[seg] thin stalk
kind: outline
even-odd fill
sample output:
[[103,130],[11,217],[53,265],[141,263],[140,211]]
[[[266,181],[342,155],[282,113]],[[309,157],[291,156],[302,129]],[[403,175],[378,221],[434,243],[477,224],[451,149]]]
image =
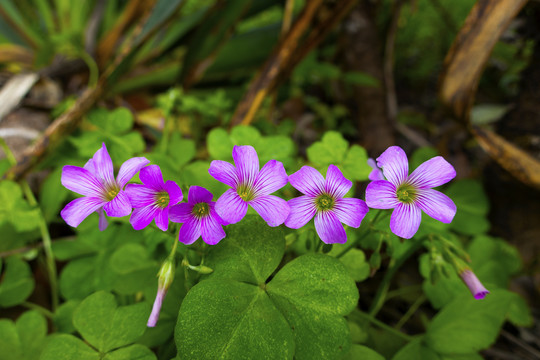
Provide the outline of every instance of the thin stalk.
[[361,318],[370,322],[374,324],[387,332],[399,337],[408,342],[412,341],[414,339],[413,337],[403,333],[400,331],[380,321],[373,316],[367,313],[358,310],[352,313],[351,315]]
[[414,314],[418,309],[426,300],[426,296],[422,294],[421,296],[416,299],[416,300],[395,326],[395,329],[399,330]]
[[[52,308],[54,312],[58,306],[59,300],[58,296],[57,275],[56,264],[54,260],[54,256],[52,250],[52,244],[51,239],[43,213],[26,180],[21,180],[20,184],[30,205],[36,207],[39,212],[39,226],[46,258],[47,268],[51,288]],[[11,150],[3,138],[0,138],[0,145],[3,149],[6,155],[6,157],[12,166],[16,166],[17,162]]]
[[[363,236],[355,239],[355,240],[352,244],[337,255],[336,254],[336,258],[340,258],[350,251],[351,250],[356,247],[356,246],[360,241],[364,239],[365,236]],[[370,221],[368,226],[371,228],[372,226],[376,221],[379,217],[382,212],[383,211],[379,211],[371,221]],[[367,232],[365,235],[366,235],[372,232]]]
[[51,290],[52,306],[52,310],[55,311],[59,303],[56,265],[52,248],[52,243],[47,224],[44,217],[43,213],[26,180],[22,180],[21,185],[30,205],[36,207],[39,211],[39,227],[43,243],[43,246],[46,258],[47,272],[48,272]]
[[394,259],[391,266],[385,275],[378,289],[374,300],[371,305],[369,313],[370,315],[375,316],[382,307],[385,301],[391,281],[394,275],[400,267],[404,264],[406,260],[418,250],[422,245],[424,239],[415,240],[408,250],[398,259]]
[[23,302],[21,305],[32,310],[34,310],[40,313],[46,317],[50,319],[53,319],[54,315],[54,313],[53,313],[47,309],[37,304],[29,302]]

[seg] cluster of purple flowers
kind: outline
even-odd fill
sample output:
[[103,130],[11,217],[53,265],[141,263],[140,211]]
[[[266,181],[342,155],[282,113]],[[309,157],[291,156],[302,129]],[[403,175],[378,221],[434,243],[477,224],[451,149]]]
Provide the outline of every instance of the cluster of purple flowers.
[[[217,159],[211,163],[209,170],[210,176],[231,187],[214,202],[212,193],[202,187],[193,185],[189,188],[188,201],[182,204],[183,194],[181,189],[173,180],[164,181],[159,165],[148,165],[149,161],[143,157],[132,158],[122,165],[115,180],[112,161],[104,144],[83,167],[63,166],[62,183],[66,188],[85,196],[71,201],[61,212],[62,217],[70,226],[77,227],[90,213],[99,212],[99,227],[102,231],[108,226],[105,216],[122,217],[131,214],[130,222],[136,231],[147,227],[153,220],[159,229],[166,231],[170,221],[183,224],[179,232],[179,241],[185,244],[192,244],[200,237],[208,244],[215,245],[227,235],[222,227],[242,221],[250,205],[271,227],[282,225],[295,229],[303,227],[313,218],[316,231],[323,243],[346,243],[347,237],[343,224],[357,229],[368,211],[368,207],[379,209],[393,209],[390,222],[390,231],[403,238],[409,239],[418,231],[422,211],[431,217],[445,223],[450,223],[456,212],[456,207],[452,200],[442,193],[431,188],[447,183],[456,176],[455,169],[439,155],[423,163],[409,175],[407,155],[400,147],[392,146],[376,159],[368,162],[374,169],[369,177],[371,181],[366,190],[366,200],[344,197],[352,187],[352,182],[345,178],[337,166],[330,164],[325,178],[314,167],[306,166],[288,176],[282,163],[272,159],[261,168],[257,153],[252,146],[235,146],[232,154],[235,165]],[[271,194],[284,187],[288,182],[303,195],[287,201]],[[465,281],[477,299],[482,297],[488,292],[468,274]],[[138,172],[142,184],[127,184]]]

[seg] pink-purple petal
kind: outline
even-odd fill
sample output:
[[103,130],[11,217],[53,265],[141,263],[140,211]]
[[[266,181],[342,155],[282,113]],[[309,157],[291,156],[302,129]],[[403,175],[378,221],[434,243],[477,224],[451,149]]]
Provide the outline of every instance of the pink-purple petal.
[[315,216],[314,222],[317,233],[323,242],[327,244],[340,243],[345,243],[347,239],[346,233],[341,223],[335,214],[331,211],[319,211]]
[[233,149],[232,155],[234,160],[237,172],[239,183],[244,184],[254,184],[256,178],[259,171],[259,160],[255,149],[251,145],[237,146],[235,145]]
[[378,168],[382,168],[383,174],[386,179],[396,186],[398,186],[406,180],[408,176],[408,160],[404,150],[397,146],[391,146],[380,155],[377,159]]
[[162,174],[159,165],[149,165],[140,169],[139,178],[145,185],[158,191],[162,190],[164,187],[164,183]]
[[366,200],[367,206],[371,208],[382,209],[389,209],[394,208],[400,203],[397,198],[395,185],[388,181],[384,180],[378,180],[370,182],[366,189]]
[[223,193],[216,203],[215,208],[216,211],[221,218],[230,224],[236,223],[243,219],[247,212],[248,206],[247,202],[241,199],[234,189],[229,189],[224,193]]
[[429,216],[444,223],[451,223],[456,213],[457,208],[454,202],[446,195],[436,190],[430,189],[423,189],[418,191],[417,200],[416,198],[415,204]]
[[390,227],[392,232],[398,236],[403,238],[408,239],[412,238],[417,231],[419,227],[421,220],[421,213],[420,209],[414,204],[399,203],[394,210],[391,216]]
[[117,178],[117,182],[121,188],[125,186],[140,170],[150,162],[149,160],[143,157],[135,157],[128,160],[124,162],[120,168]]
[[94,154],[93,159],[93,163],[97,176],[102,180],[104,184],[114,184],[114,170],[112,161],[106,147],[105,143],[103,143],[101,148]]
[[257,176],[254,186],[254,190],[256,194],[261,195],[267,195],[272,193],[280,189],[287,184],[288,180],[286,172],[282,163],[276,160],[270,160],[262,168]]
[[185,203],[181,203],[170,207],[169,212],[169,219],[174,222],[179,223],[183,223],[187,221],[191,218],[193,217],[192,212],[193,208],[192,204]]
[[158,209],[155,219],[156,226],[163,231],[167,231],[168,227],[169,219],[169,208],[165,207],[165,208]]
[[217,180],[227,185],[232,187],[236,187],[239,182],[236,168],[231,164],[227,162],[220,160],[215,160],[211,162],[209,170],[209,174]]
[[421,164],[411,175],[408,180],[408,182],[414,185],[418,188],[423,189],[431,188],[439,186],[448,182],[456,176],[456,172],[453,166],[449,163],[441,156],[437,156]]
[[130,214],[132,209],[132,206],[126,193],[122,190],[120,190],[114,199],[113,199],[104,205],[104,209],[107,215],[111,217],[121,217],[126,216]]
[[460,276],[473,295],[476,300],[480,300],[485,298],[485,297],[489,292],[483,285],[473,272],[470,270],[464,270],[460,275]]
[[97,176],[97,174],[93,159],[91,157],[87,162],[83,167],[83,168],[87,170],[94,175]]
[[312,167],[308,166],[303,166],[300,170],[290,175],[289,175],[288,179],[292,186],[302,193],[308,195],[315,197],[324,192],[325,186],[325,180],[323,176],[317,170]]
[[62,171],[61,180],[62,185],[68,189],[82,195],[93,197],[102,197],[105,192],[105,190],[100,180],[86,169],[75,166],[68,165],[63,167]]
[[148,226],[157,215],[159,211],[159,208],[152,206],[146,206],[139,208],[135,208],[132,213],[130,218],[130,222],[135,230],[139,230],[143,229]]
[[356,198],[342,198],[340,199],[336,199],[336,203],[334,207],[333,211],[341,222],[351,227],[358,228],[369,209],[364,201]]
[[180,229],[179,234],[179,241],[187,245],[191,244],[197,240],[201,235],[201,223],[199,219],[191,218],[183,224]]
[[215,245],[226,236],[225,232],[220,224],[218,216],[214,212],[214,217],[212,212],[207,216],[203,217],[200,221],[201,221],[201,235],[204,242],[210,245]]
[[183,198],[183,194],[181,189],[179,185],[175,182],[171,180],[167,180],[164,185],[165,192],[166,191],[169,195],[169,206],[175,205],[180,202]]
[[376,180],[384,180],[384,177],[382,171],[377,165],[376,161],[374,159],[370,158],[369,158],[367,162],[369,166],[373,169],[368,176],[369,180],[375,181]]
[[281,225],[285,220],[288,216],[290,211],[290,207],[288,203],[284,200],[276,196],[270,195],[262,195],[253,200],[249,203],[253,208],[267,223],[271,227],[275,227]]
[[352,182],[344,177],[342,173],[337,166],[331,164],[328,168],[326,176],[325,188],[326,192],[332,195],[336,198],[341,198],[349,191],[352,186]]
[[105,231],[108,226],[108,222],[105,216],[105,214],[103,209],[102,207],[98,209],[97,212],[99,215],[99,221],[98,226],[100,231]]
[[131,203],[134,208],[138,208],[147,206],[154,205],[156,201],[156,191],[150,188],[145,185],[139,184],[128,184],[124,190],[128,197]]
[[290,211],[289,215],[285,221],[285,226],[293,229],[297,229],[302,227],[308,223],[312,219],[316,212],[316,207],[314,202],[314,198],[306,195],[305,195],[289,200],[288,203],[290,207]]
[[72,201],[65,206],[61,212],[61,216],[67,224],[73,227],[77,227],[82,221],[92,213],[96,211],[102,207],[105,202],[101,198],[93,197],[81,197],[83,198],[78,198]]
[[196,186],[195,185],[190,187],[188,195],[188,201],[190,204],[194,204],[202,202],[204,202],[208,203],[212,201],[213,195],[213,194],[204,187]]
[[147,322],[147,326],[150,327],[154,327],[157,323],[162,305],[162,303],[166,294],[165,290],[160,288],[157,293],[153,305],[151,313]]

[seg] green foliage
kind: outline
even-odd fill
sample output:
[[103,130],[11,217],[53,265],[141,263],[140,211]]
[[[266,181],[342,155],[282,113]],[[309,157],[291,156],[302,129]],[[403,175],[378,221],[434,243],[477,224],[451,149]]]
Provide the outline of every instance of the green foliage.
[[292,155],[295,148],[292,140],[288,137],[279,135],[267,136],[262,136],[259,130],[251,126],[236,126],[231,131],[229,135],[224,129],[219,128],[215,128],[210,131],[207,137],[207,145],[209,153],[212,158],[227,161],[232,161],[232,150],[235,145],[250,145],[254,147],[258,154],[261,167],[267,162],[272,159],[281,161],[287,169],[294,163]]
[[489,202],[481,184],[474,180],[464,179],[452,182],[448,187],[446,194],[453,200],[457,207],[457,212],[452,222],[450,227],[457,232],[468,235],[475,235],[484,233],[489,230],[490,225],[487,219],[487,213],[489,209]]
[[0,202],[2,206],[0,209],[0,230],[2,233],[2,241],[0,241],[0,251],[10,250],[14,248],[21,247],[30,240],[36,238],[39,220],[39,210],[31,206],[23,197],[22,191],[19,185],[14,182],[3,179],[0,183]]
[[350,147],[348,143],[339,132],[329,131],[325,133],[320,142],[316,142],[307,149],[308,160],[316,166],[319,170],[326,169],[331,164],[338,166],[346,178],[355,181],[362,181],[367,180],[372,169],[367,163],[367,152],[361,146],[354,144]]
[[[348,325],[342,317],[354,308],[358,295],[355,285],[345,269],[339,262],[326,255],[304,255],[289,263],[268,282],[268,278],[275,270],[283,256],[285,240],[281,229],[267,227],[259,217],[247,216],[228,237],[229,241],[220,243],[211,249],[207,264],[215,271],[194,287],[187,295],[181,307],[175,337],[180,357],[206,358],[219,356],[223,358],[293,358],[303,359],[333,357],[346,353],[350,345]],[[315,347],[312,339],[317,339]]]
[[[0,282],[0,307],[9,307],[17,305],[25,301],[34,290],[35,283],[28,263],[15,256],[11,256],[6,259],[4,266],[5,266],[5,270]],[[2,268],[2,264],[0,261],[0,271]]]
[[40,355],[46,343],[47,327],[47,321],[43,316],[35,311],[29,311],[22,314],[15,323],[10,320],[4,319],[0,319],[0,349],[3,349],[0,353],[0,360],[35,360],[40,359]]

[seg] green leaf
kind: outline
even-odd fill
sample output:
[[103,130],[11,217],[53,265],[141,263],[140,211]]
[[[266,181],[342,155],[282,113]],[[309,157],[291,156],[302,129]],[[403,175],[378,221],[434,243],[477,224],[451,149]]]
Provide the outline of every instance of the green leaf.
[[0,349],[3,349],[0,353],[0,360],[7,360],[20,359],[22,355],[21,344],[15,325],[11,320],[5,319],[0,319]]
[[509,275],[515,274],[520,271],[522,265],[521,258],[517,249],[504,240],[499,238],[494,238],[487,235],[480,235],[475,237],[468,247],[468,252],[473,263],[479,265],[494,261]]
[[188,163],[195,157],[196,151],[195,142],[190,139],[185,139],[181,137],[179,133],[174,132],[171,137],[168,149],[168,152],[173,159],[176,167],[180,167]]
[[209,277],[213,279],[223,278],[250,283],[255,285],[264,284],[266,280],[279,265],[285,249],[285,234],[282,227],[270,227],[257,215],[248,215],[239,223],[227,227],[227,241],[222,241],[218,245],[212,246],[206,265],[215,270]]
[[70,262],[64,267],[60,276],[59,286],[62,296],[67,299],[82,299],[91,294],[96,287],[96,275],[97,257],[85,257],[83,258],[74,260]]
[[251,145],[256,147],[259,142],[261,138],[260,132],[255,128],[251,126],[240,125],[236,126],[231,130],[230,137],[231,140],[234,145]]
[[427,330],[425,338],[426,344],[440,354],[464,354],[473,353],[489,347],[494,342],[507,315],[514,295],[504,290],[494,290],[484,300],[476,300],[470,295],[457,297],[434,317]]
[[368,180],[369,174],[371,173],[372,169],[367,163],[368,158],[366,150],[362,147],[358,145],[354,144],[350,148],[340,166],[343,172],[343,174],[347,179],[352,180],[361,181]]
[[87,341],[101,351],[104,352],[130,344],[139,338],[144,332],[146,328],[146,322],[148,314],[146,304],[142,303],[127,306],[117,307],[115,299],[112,294],[101,291],[91,295],[81,302],[74,314],[73,321],[75,327],[83,337]]
[[[365,255],[363,251],[359,249],[353,248],[344,255],[338,259],[344,264],[348,271],[350,275],[354,280],[356,282],[360,282],[368,278],[370,271],[370,265],[366,261]],[[350,244],[334,244],[332,251],[328,254],[335,257],[350,246]]]
[[355,344],[353,344],[350,349],[349,353],[342,360],[385,360],[385,358],[381,355],[375,351],[366,346]]
[[489,207],[488,200],[482,186],[478,181],[467,179],[454,181],[447,189],[446,194],[453,200],[457,207],[457,212],[451,224],[451,228],[457,232],[468,235],[472,235],[484,233],[489,230],[490,225],[486,217]]
[[295,354],[295,359],[311,359],[334,358],[345,355],[350,347],[351,341],[347,323],[342,316],[347,314],[356,307],[358,300],[358,291],[354,282],[343,265],[336,259],[326,255],[309,254],[298,257],[284,266],[267,285],[268,295],[284,315],[294,332],[296,349]]
[[330,164],[339,164],[344,160],[346,152],[348,148],[348,143],[339,132],[333,131],[327,131],[324,135],[321,141],[313,143],[307,150],[307,154],[309,161],[320,167],[324,167]]
[[218,159],[226,161],[232,159],[232,154],[233,144],[229,137],[227,131],[222,128],[214,128],[208,133],[207,138],[207,146],[210,156],[214,159]]
[[182,303],[175,332],[175,341],[177,345],[179,357],[193,359],[236,359],[240,358],[251,359],[263,358],[268,359],[292,359],[294,351],[294,340],[288,325],[282,314],[277,310],[261,287],[235,281],[221,279],[216,281],[210,279],[201,282],[191,289]]
[[0,224],[6,222],[12,224],[16,231],[20,232],[31,231],[37,229],[40,217],[38,209],[30,206],[23,197],[22,192],[18,184],[12,181],[2,180],[0,183],[0,202],[2,206],[0,209]]
[[184,167],[184,171],[182,173],[182,183],[188,185],[192,185],[196,184],[199,186],[205,187],[207,189],[214,195],[214,199],[217,199],[224,192],[225,192],[228,186],[214,179],[208,172],[210,166],[210,162],[204,161],[196,161],[189,164]]
[[58,167],[52,171],[42,184],[39,194],[39,198],[40,206],[43,212],[45,219],[49,222],[56,218],[63,204],[66,200],[70,192],[61,184],[62,167]]
[[514,299],[511,304],[508,315],[508,320],[517,326],[526,327],[532,326],[534,321],[531,312],[527,303],[522,297],[515,293]]
[[114,134],[122,134],[132,129],[134,121],[132,113],[126,107],[119,107],[113,110],[101,109],[95,109],[88,114],[88,121],[106,132]]
[[398,352],[391,360],[440,360],[439,355],[434,351],[423,344],[423,338],[417,338],[409,343]]
[[142,345],[138,344],[134,344],[114,351],[106,354],[103,360],[153,360],[157,359],[155,354],[148,348]]
[[128,243],[118,248],[111,257],[110,262],[112,270],[119,274],[125,274],[150,267],[155,263],[149,259],[147,249],[142,245],[134,243]]
[[30,295],[33,292],[35,284],[29,265],[24,261],[15,256],[11,256],[5,260],[6,269],[0,283],[0,307],[9,307],[17,305],[25,301]]
[[0,360],[38,360],[45,344],[45,340],[47,333],[47,321],[42,315],[35,311],[27,311],[20,316],[14,324],[13,321],[5,319],[0,320],[0,355]]
[[47,333],[47,321],[43,315],[35,311],[28,311],[24,313],[17,319],[16,326],[21,345],[22,355],[21,359],[30,360],[38,360],[45,345],[45,340]]
[[100,360],[100,354],[95,351],[84,342],[75,336],[64,334],[54,335],[48,343],[43,352],[39,360],[70,360],[74,359],[81,360]]
[[56,328],[58,332],[67,333],[75,333],[75,328],[73,324],[73,315],[76,309],[79,305],[81,301],[69,300],[58,307],[54,315],[53,321]]

